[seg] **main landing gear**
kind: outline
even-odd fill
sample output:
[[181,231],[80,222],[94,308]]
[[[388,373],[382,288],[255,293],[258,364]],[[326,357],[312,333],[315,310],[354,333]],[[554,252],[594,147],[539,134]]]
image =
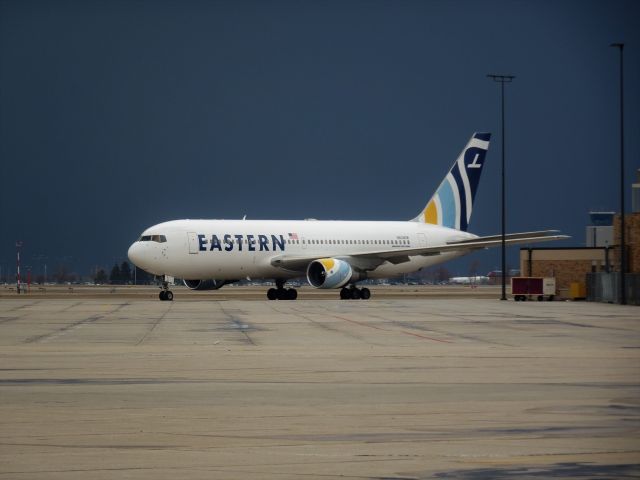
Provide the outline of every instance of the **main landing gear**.
[[166,280],[164,276],[162,278],[162,289],[159,294],[159,299],[162,301],[172,301],[173,299],[173,294],[169,289],[169,282],[167,281]]
[[297,300],[297,290],[292,288],[288,289],[284,288],[285,280],[277,279],[276,282],[276,288],[270,288],[267,292],[267,298],[270,300]]
[[362,288],[357,288],[354,284],[349,287],[343,287],[340,292],[340,298],[344,300],[351,299],[362,299],[366,300],[370,298],[371,294],[370,290],[366,287]]

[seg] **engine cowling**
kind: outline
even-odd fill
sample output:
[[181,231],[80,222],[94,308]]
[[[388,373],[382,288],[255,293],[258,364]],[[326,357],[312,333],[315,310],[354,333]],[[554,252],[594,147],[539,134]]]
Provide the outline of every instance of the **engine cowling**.
[[183,281],[186,287],[192,290],[216,290],[220,288],[228,282],[224,280],[209,279],[207,280],[189,280],[185,279]]
[[315,288],[326,289],[339,288],[352,281],[356,281],[360,278],[360,274],[354,271],[350,264],[343,260],[331,258],[323,258],[311,262],[307,269],[307,278],[310,284]]

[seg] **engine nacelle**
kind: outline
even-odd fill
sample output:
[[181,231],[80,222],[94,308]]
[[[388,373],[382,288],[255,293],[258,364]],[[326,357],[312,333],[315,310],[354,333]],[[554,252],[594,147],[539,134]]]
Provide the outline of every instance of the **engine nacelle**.
[[307,278],[310,284],[315,288],[326,289],[339,288],[350,282],[360,280],[360,274],[354,271],[349,263],[343,260],[331,258],[325,258],[312,261],[307,268]]
[[223,280],[210,279],[208,280],[187,280],[183,280],[186,287],[192,290],[216,290],[220,288],[224,285],[230,282]]

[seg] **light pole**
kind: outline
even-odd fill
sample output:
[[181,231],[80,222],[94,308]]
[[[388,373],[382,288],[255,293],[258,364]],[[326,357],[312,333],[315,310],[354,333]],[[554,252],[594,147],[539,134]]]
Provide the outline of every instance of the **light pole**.
[[505,83],[511,83],[516,76],[510,75],[506,75],[490,74],[486,76],[492,79],[492,80],[501,84],[501,116],[502,132],[501,136],[502,146],[501,181],[501,198],[502,218],[501,222],[502,226],[501,233],[501,245],[502,267],[502,287],[501,300],[507,300],[506,293],[506,244],[505,240],[506,220],[505,197],[505,120],[505,113],[504,90]]
[[16,241],[17,258],[16,265],[16,271],[17,289],[17,293],[20,294],[21,292],[21,286],[20,265],[20,250],[22,246],[22,242],[20,241]]
[[619,75],[620,93],[620,202],[621,222],[620,226],[621,230],[620,247],[620,304],[626,304],[625,276],[626,270],[625,217],[624,188],[625,190],[624,171],[624,132],[623,87],[623,43],[614,43],[609,46],[618,48],[620,53]]

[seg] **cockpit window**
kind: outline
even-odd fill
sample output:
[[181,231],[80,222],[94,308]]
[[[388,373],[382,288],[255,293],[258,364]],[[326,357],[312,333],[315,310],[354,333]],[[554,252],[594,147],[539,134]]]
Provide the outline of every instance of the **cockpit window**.
[[164,235],[144,235],[140,237],[138,241],[143,242],[149,241],[153,241],[159,243],[163,243],[167,242],[166,236]]

